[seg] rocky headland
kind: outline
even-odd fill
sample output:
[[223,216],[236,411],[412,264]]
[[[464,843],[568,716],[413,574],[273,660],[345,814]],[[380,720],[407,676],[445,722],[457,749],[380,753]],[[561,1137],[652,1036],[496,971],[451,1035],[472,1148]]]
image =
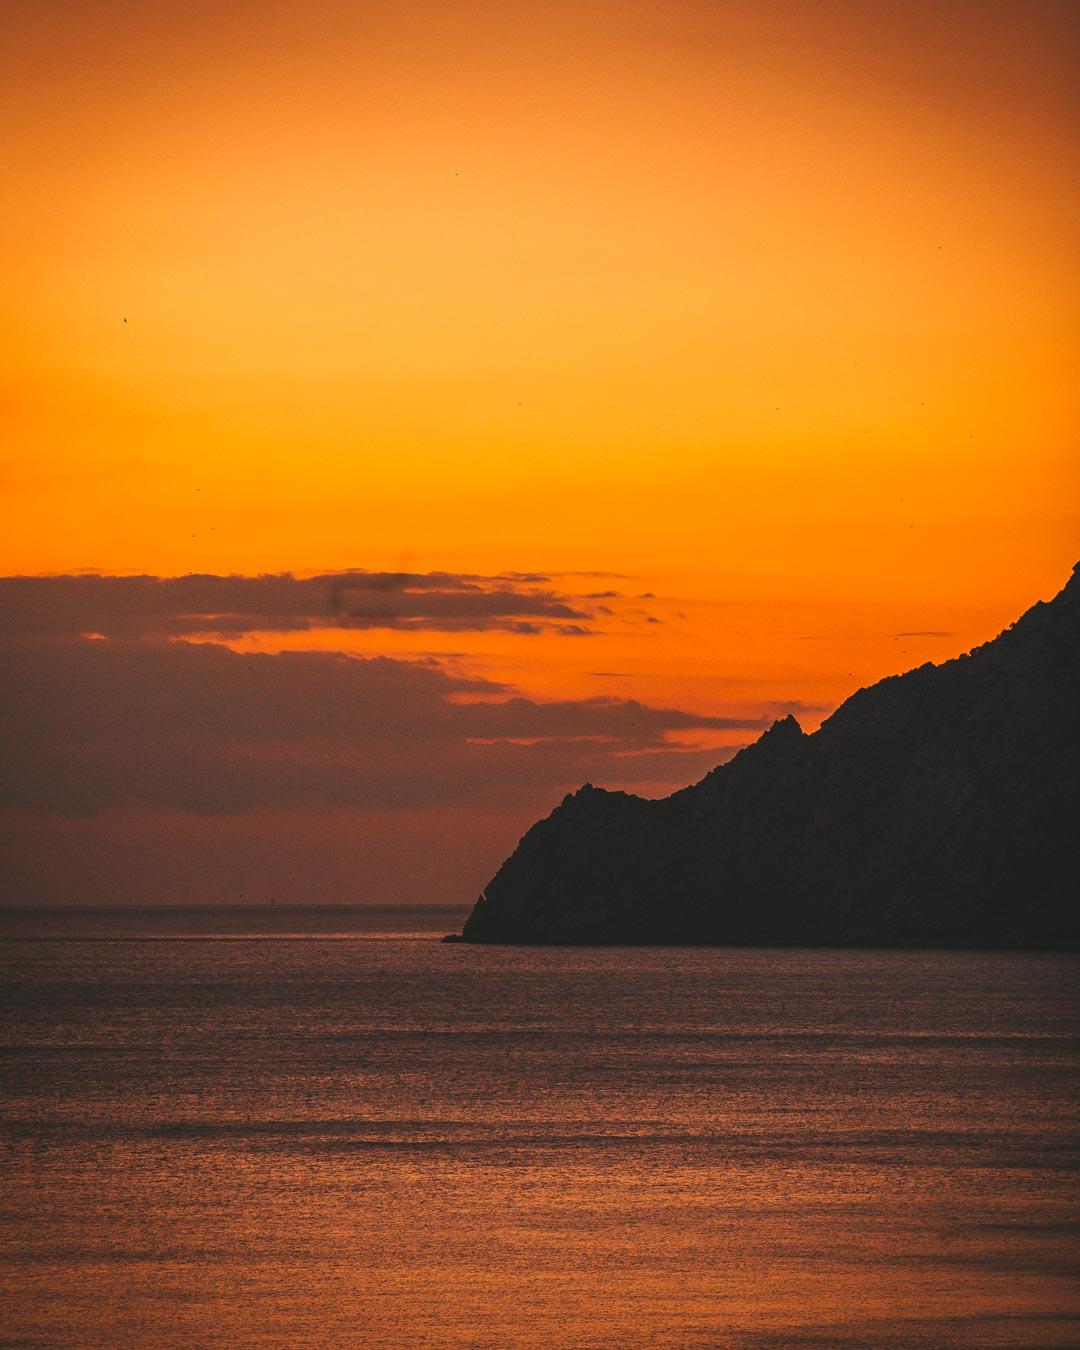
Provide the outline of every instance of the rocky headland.
[[811,735],[789,716],[701,781],[660,801],[585,786],[530,829],[478,900],[457,941],[479,943],[554,944],[661,944],[1017,948],[1077,948],[1080,942],[1080,564],[1063,591],[1050,602],[1037,604],[997,638],[957,659],[890,677],[851,696]]

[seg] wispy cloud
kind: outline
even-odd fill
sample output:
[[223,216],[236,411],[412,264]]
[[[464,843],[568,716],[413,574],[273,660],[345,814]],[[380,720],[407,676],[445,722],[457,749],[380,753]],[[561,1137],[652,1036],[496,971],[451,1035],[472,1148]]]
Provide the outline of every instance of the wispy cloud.
[[87,634],[129,638],[222,635],[319,629],[394,629],[412,631],[504,631],[527,635],[550,632],[582,637],[595,631],[602,616],[592,596],[577,596],[556,589],[546,575],[505,573],[494,576],[446,573],[373,572],[357,570],[302,578],[287,573],[261,576],[224,576],[199,574],[177,577],[81,575],[0,578],[0,631],[9,636],[75,637]]

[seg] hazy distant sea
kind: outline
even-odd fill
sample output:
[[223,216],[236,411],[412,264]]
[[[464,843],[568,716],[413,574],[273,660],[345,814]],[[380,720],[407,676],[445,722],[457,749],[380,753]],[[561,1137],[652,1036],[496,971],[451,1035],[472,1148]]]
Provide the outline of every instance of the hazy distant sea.
[[1034,955],[606,949],[506,949],[440,945],[434,938],[460,926],[463,911],[401,910],[278,910],[0,913],[0,1282],[0,1346],[9,1347],[536,1347],[1027,1347],[1080,1345],[1077,1100],[1080,1021],[1076,958]]

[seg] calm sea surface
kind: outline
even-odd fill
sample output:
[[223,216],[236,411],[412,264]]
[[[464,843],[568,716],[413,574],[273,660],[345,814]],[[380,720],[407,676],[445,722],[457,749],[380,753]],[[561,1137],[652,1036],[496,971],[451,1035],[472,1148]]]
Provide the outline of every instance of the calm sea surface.
[[439,945],[435,936],[460,925],[462,912],[385,910],[320,913],[304,910],[0,917],[0,1346],[68,1347],[604,1347],[1076,1346],[1080,1344],[1077,1101],[1080,1020],[1075,959],[1045,956],[674,950],[521,950]]

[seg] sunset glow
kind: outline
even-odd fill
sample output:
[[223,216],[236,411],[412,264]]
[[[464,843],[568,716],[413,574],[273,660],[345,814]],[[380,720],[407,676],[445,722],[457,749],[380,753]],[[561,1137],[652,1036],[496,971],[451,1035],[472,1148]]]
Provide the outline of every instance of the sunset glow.
[[[544,700],[631,699],[710,717],[759,718],[790,705],[810,727],[855,688],[889,673],[966,650],[1062,584],[1077,553],[1075,156],[1074,11],[1068,4],[704,3],[523,3],[85,4],[6,4],[0,132],[9,207],[0,217],[0,246],[8,263],[0,338],[4,415],[2,572],[244,576],[365,571],[530,576],[586,613],[581,629],[401,626],[201,634],[239,650],[328,649],[421,660]],[[746,737],[697,730],[689,743],[719,749]],[[685,781],[676,768],[652,792]]]
[[66,1350],[1048,1350],[1079,1346],[1076,1085],[1080,1078],[1080,459],[1079,0],[0,0],[0,1009],[0,1346]]

